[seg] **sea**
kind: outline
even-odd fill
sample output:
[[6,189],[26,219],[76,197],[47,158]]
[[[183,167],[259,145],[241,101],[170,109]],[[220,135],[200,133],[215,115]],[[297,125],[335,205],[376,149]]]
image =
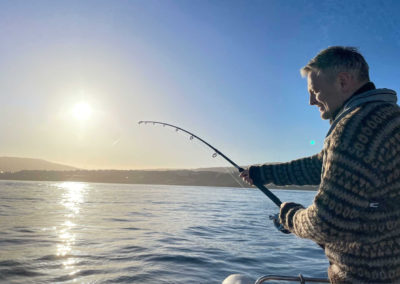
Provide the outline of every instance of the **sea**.
[[[299,276],[327,278],[328,262],[321,248],[311,241],[299,238],[291,234],[286,235],[278,231],[269,219],[269,215],[277,213],[279,209],[257,189],[190,186],[112,184],[70,182],[38,182],[0,181],[0,283],[220,283],[230,274],[239,273],[255,279],[264,275]],[[306,206],[311,204],[316,192],[297,190],[272,190],[283,201],[294,201]]]

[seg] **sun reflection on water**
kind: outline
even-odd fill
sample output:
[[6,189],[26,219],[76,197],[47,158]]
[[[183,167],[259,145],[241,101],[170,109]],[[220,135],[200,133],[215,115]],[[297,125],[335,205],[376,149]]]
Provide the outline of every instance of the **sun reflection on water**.
[[59,188],[67,190],[64,192],[61,204],[71,211],[72,212],[68,215],[71,217],[75,217],[73,216],[79,214],[80,206],[80,205],[83,201],[83,195],[88,185],[84,183],[69,182],[65,182],[63,183],[58,185]]
[[73,247],[75,243],[76,239],[76,235],[73,231],[73,228],[77,225],[74,221],[79,214],[81,209],[81,205],[84,201],[85,194],[88,189],[88,184],[84,183],[74,182],[66,182],[55,185],[57,188],[64,191],[61,197],[60,204],[64,206],[66,210],[65,219],[63,223],[58,227],[58,237],[60,242],[57,246],[56,256],[69,257],[63,262],[62,263],[64,268],[70,270],[69,275],[73,275],[79,271],[75,269],[76,261],[73,257],[68,256],[73,254]]

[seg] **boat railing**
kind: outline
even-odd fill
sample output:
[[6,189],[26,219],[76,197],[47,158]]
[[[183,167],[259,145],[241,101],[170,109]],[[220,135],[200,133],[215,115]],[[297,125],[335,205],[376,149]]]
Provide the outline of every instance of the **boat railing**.
[[255,282],[255,284],[259,284],[264,283],[271,280],[275,280],[292,281],[296,281],[302,284],[309,283],[330,283],[329,279],[323,278],[317,278],[305,277],[301,274],[298,274],[300,275],[296,277],[290,276],[268,275],[262,276]]

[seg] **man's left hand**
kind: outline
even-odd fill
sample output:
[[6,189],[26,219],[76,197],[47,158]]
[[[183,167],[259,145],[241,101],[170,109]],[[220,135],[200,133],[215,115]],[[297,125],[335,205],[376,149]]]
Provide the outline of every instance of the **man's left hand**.
[[285,202],[281,204],[280,209],[279,217],[279,221],[283,226],[289,230],[294,227],[293,226],[293,218],[295,214],[298,210],[306,208],[302,205],[297,203],[291,202]]

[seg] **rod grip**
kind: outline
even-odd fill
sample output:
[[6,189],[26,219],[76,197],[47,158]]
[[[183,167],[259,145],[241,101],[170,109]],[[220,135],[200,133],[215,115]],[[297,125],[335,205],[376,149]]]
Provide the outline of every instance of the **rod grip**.
[[279,207],[280,207],[282,203],[280,199],[267,188],[264,185],[260,184],[253,184],[258,188],[272,201]]
[[[280,207],[282,203],[280,199],[267,188],[264,185],[260,184],[253,184],[259,189],[272,201],[280,208]],[[244,171],[244,169],[240,167],[238,169],[240,173]]]

